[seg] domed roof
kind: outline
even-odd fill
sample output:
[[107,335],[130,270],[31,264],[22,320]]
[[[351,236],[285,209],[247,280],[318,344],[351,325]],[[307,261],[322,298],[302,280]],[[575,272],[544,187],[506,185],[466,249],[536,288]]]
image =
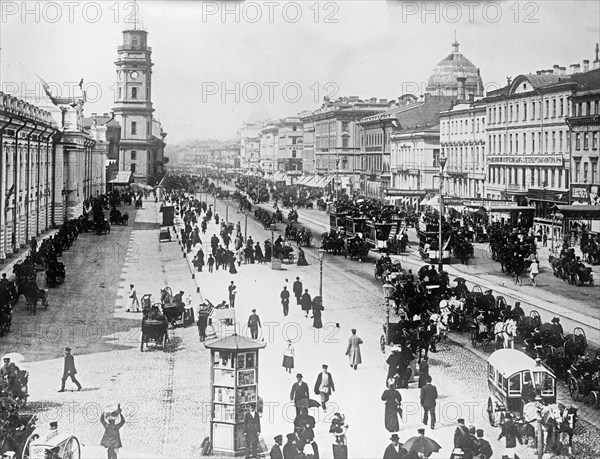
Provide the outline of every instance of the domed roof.
[[472,93],[480,96],[483,92],[483,82],[475,65],[468,59],[459,52],[459,43],[455,40],[452,44],[453,51],[434,68],[428,80],[427,87],[428,92],[435,94],[442,94],[453,95],[458,91],[458,83],[457,78],[466,78],[465,86],[467,93]]

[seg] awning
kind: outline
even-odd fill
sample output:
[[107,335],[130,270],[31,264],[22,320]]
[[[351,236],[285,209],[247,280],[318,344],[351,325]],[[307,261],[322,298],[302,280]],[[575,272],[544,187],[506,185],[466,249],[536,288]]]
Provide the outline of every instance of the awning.
[[519,212],[527,211],[531,211],[531,212],[535,211],[535,207],[527,206],[495,206],[493,207],[487,206],[486,209],[489,212],[500,212],[521,211]]
[[275,182],[277,182],[286,181],[287,177],[286,173],[284,172],[278,171],[274,173],[272,180]]
[[317,188],[322,188],[329,184],[333,179],[333,176],[326,176],[324,177],[319,177],[317,181],[313,186]]
[[563,215],[565,219],[586,220],[600,220],[600,206],[593,206],[589,205],[585,206],[577,205],[558,205],[554,207],[555,212],[559,212]]
[[131,172],[118,172],[116,177],[112,180],[107,183],[110,183],[116,185],[128,185],[132,183],[133,183],[133,173]]
[[299,180],[296,183],[296,185],[301,185],[305,186],[307,182],[309,182],[312,178],[312,176],[301,176]]

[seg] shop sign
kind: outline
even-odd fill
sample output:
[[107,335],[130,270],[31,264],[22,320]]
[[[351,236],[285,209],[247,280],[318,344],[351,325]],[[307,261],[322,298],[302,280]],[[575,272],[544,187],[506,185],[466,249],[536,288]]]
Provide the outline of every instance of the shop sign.
[[525,165],[550,166],[563,166],[563,157],[555,155],[500,155],[498,156],[488,156],[487,159],[488,164]]

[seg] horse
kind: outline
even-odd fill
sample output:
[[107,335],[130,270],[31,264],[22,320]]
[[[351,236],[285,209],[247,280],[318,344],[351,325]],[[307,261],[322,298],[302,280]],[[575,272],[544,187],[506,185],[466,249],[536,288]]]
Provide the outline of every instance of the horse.
[[547,449],[556,452],[560,444],[560,439],[563,433],[568,434],[568,445],[569,455],[572,455],[572,440],[574,433],[574,428],[577,421],[577,408],[572,407],[566,408],[564,405],[555,403],[544,407],[541,412],[541,418],[542,424],[546,429],[548,433],[547,438]]
[[448,326],[449,316],[448,312],[443,312],[439,314],[431,314],[430,320],[434,321],[436,328],[436,333],[438,341],[446,341],[449,327]]

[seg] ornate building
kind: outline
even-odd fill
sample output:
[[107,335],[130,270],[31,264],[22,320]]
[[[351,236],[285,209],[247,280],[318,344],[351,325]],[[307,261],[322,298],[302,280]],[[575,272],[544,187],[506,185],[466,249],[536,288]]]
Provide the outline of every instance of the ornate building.
[[457,98],[462,101],[467,100],[473,100],[475,97],[483,95],[483,83],[479,70],[472,62],[459,52],[459,44],[455,39],[452,45],[452,51],[446,58],[439,62],[432,72],[427,83],[426,92],[432,95],[448,96]]
[[118,58],[115,64],[117,68],[117,91],[115,105],[113,109],[116,120],[121,126],[121,136],[118,163],[120,172],[132,172],[137,182],[152,185],[157,184],[164,173],[164,138],[166,134],[162,129],[159,122],[152,117],[154,111],[151,98],[152,78],[152,65],[151,56],[152,50],[147,43],[148,32],[135,28],[123,31],[123,45],[118,47]]

